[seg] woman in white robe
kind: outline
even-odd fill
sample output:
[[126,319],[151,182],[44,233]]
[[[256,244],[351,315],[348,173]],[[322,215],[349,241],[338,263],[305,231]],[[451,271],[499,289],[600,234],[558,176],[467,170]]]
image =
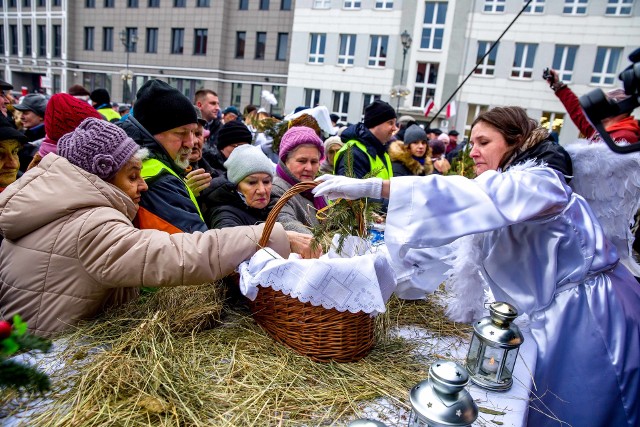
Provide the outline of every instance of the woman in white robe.
[[562,148],[551,144],[546,133],[519,106],[493,109],[480,115],[472,125],[470,143],[478,177],[472,180],[457,176],[400,177],[385,181],[378,179],[356,180],[344,177],[324,176],[314,193],[332,198],[389,197],[385,241],[398,270],[415,270],[414,289],[433,290],[434,283],[424,280],[432,270],[434,280],[441,280],[443,246],[465,235],[478,235],[479,270],[497,300],[508,302],[530,317],[530,327],[538,348],[528,426],[640,426],[640,286],[632,274],[620,263],[615,247],[609,243],[588,204],[566,184],[572,173],[570,158]]

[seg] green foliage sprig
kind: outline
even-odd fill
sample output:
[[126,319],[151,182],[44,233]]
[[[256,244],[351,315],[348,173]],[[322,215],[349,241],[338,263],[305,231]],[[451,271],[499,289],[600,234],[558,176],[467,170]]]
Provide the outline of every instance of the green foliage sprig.
[[470,150],[468,146],[464,147],[452,161],[451,168],[445,175],[458,175],[463,176],[467,178],[472,179],[476,177],[475,168],[475,163],[470,156]]

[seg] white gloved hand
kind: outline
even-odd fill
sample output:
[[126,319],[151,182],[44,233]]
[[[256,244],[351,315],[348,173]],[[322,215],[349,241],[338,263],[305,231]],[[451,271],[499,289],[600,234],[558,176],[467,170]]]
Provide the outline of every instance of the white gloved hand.
[[359,179],[336,175],[323,175],[316,179],[320,184],[312,190],[313,194],[317,196],[325,196],[330,199],[334,199],[343,198],[348,199],[371,198],[380,199],[381,197],[383,180],[380,178],[375,178]]

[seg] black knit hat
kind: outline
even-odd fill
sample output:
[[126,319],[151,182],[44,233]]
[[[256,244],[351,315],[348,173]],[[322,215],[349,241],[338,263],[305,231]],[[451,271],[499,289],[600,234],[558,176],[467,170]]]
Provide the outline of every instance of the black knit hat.
[[237,120],[233,120],[223,125],[218,133],[217,148],[220,150],[232,144],[243,143],[251,144],[252,140],[252,135],[248,128],[241,122]]
[[106,89],[102,88],[97,88],[99,89],[96,89],[90,93],[90,99],[99,106],[105,104],[109,104],[111,103],[110,99],[110,95],[108,91]]
[[179,91],[161,80],[154,79],[148,81],[139,89],[133,111],[133,115],[148,132],[154,135],[185,125],[198,123],[196,112],[190,100]]
[[27,139],[24,134],[14,128],[5,120],[0,120],[0,142],[10,140],[15,140],[22,144],[27,144]]
[[365,108],[364,117],[364,125],[370,129],[389,120],[397,118],[395,111],[391,105],[385,102],[380,100],[376,100]]

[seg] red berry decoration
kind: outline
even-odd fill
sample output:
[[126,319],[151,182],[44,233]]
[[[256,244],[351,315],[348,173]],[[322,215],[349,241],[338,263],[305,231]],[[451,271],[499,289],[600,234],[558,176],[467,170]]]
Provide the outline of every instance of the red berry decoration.
[[12,325],[8,322],[3,320],[1,321],[0,322],[0,339],[4,339],[9,337],[11,335],[12,329]]

